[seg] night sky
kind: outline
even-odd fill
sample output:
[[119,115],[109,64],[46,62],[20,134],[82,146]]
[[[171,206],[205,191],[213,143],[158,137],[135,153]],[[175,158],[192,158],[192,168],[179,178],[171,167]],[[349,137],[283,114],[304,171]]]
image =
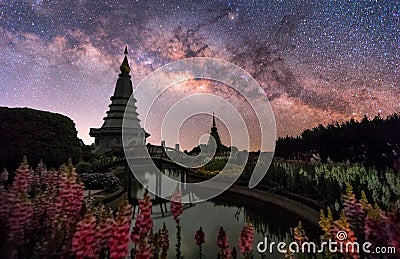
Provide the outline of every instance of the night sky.
[[[379,113],[383,116],[400,111],[400,1],[254,1],[249,0],[227,1],[150,1],[146,0],[126,1],[8,1],[0,0],[0,106],[19,107],[28,107],[60,113],[69,116],[76,124],[79,136],[88,144],[94,141],[88,135],[90,127],[100,127],[116,83],[125,45],[128,46],[132,79],[135,86],[153,70],[169,62],[188,57],[204,56],[224,59],[242,67],[252,75],[263,88],[270,101],[275,114],[278,136],[296,135],[306,128],[352,118],[359,119],[366,115],[373,117]],[[237,94],[225,86],[209,82],[189,82],[170,89],[155,105],[153,115],[145,126],[146,132],[156,132],[157,123],[171,104],[178,99],[192,93],[206,92],[220,95],[231,102],[243,113],[248,108]],[[189,120],[181,129],[184,148],[190,148],[198,142],[197,137],[209,132],[211,125],[211,117],[203,115]],[[251,132],[254,119],[250,114],[246,122]],[[153,133],[150,142],[159,143],[159,134]],[[227,135],[221,126],[222,141],[227,141]],[[257,140],[252,142],[252,149],[257,149]],[[140,113],[140,99],[137,104]]]

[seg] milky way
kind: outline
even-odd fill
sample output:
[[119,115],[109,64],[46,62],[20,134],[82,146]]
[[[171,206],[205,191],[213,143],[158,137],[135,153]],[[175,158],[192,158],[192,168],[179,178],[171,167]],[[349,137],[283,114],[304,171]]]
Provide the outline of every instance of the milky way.
[[[124,47],[128,45],[134,86],[138,84],[151,71],[171,61],[189,57],[203,56],[224,59],[242,67],[252,75],[263,88],[270,101],[276,116],[278,135],[298,135],[303,129],[352,118],[360,119],[365,115],[372,117],[378,114],[385,116],[400,110],[400,1],[394,1],[259,1],[147,1],[143,0],[131,1],[0,1],[0,106],[19,107],[28,107],[62,113],[73,119],[76,124],[81,138],[88,144],[94,141],[88,136],[89,128],[101,126],[117,78]],[[210,92],[218,94],[240,106],[240,98],[223,86],[213,87],[212,82],[200,85],[188,84],[183,86],[184,92]],[[196,122],[188,120],[183,136],[187,149],[197,143],[189,138],[209,132],[210,125],[204,122],[204,127],[195,126]],[[182,95],[179,91],[172,89],[154,109],[155,122],[172,100]],[[159,137],[155,133],[149,141],[160,142]],[[155,123],[150,122],[146,129],[156,128]],[[249,119],[249,129],[253,122]],[[258,148],[254,142],[252,148]]]

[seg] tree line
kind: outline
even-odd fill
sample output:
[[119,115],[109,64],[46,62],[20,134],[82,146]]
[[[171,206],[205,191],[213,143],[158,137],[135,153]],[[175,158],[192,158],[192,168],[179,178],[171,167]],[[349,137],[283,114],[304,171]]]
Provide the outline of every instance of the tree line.
[[287,159],[305,160],[313,154],[319,154],[322,162],[328,162],[326,161],[361,163],[368,167],[374,167],[380,170],[388,168],[392,168],[398,171],[400,167],[400,158],[399,154],[400,140],[400,117],[398,113],[395,113],[385,119],[378,115],[371,119],[366,116],[361,120],[357,121],[353,118],[340,124],[337,122],[326,126],[320,125],[311,129],[304,130],[300,135],[295,137],[291,136],[282,137],[278,138],[275,152],[275,156]]

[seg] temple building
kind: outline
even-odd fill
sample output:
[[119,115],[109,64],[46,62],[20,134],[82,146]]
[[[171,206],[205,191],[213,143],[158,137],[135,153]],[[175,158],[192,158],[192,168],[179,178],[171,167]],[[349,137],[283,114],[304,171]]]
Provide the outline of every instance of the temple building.
[[222,145],[216,124],[214,112],[213,113],[213,117],[212,126],[210,134],[210,136],[209,140],[207,145],[211,145],[212,143],[212,139],[211,137],[213,137],[217,145],[217,147]]
[[111,103],[107,112],[107,116],[103,118],[104,122],[101,128],[91,128],[89,134],[90,136],[95,138],[96,153],[100,153],[117,148],[122,148],[122,124],[125,115],[125,121],[129,126],[130,138],[130,142],[137,146],[145,145],[145,140],[148,135],[140,125],[140,121],[135,107],[136,100],[133,96],[130,103],[129,112],[125,113],[125,109],[132,94],[133,90],[130,73],[130,68],[127,56],[128,52],[126,47],[124,52],[125,56],[120,67],[120,73],[118,78],[113,96],[110,98]]
[[214,138],[216,146],[216,155],[220,155],[222,154],[229,153],[229,147],[226,146],[222,144],[218,131],[217,127],[216,126],[216,122],[214,113],[213,112],[212,125],[210,135],[207,146],[209,147],[213,145],[212,137],[213,138]]
[[192,155],[197,155],[202,151],[204,150],[205,154],[211,154],[215,151],[214,158],[217,158],[226,157],[230,155],[231,151],[233,151],[237,152],[237,148],[235,147],[228,147],[223,144],[222,144],[218,131],[216,123],[215,115],[213,112],[212,125],[209,139],[207,144],[201,144],[195,147],[190,151],[189,152],[185,151],[188,154],[194,156]]

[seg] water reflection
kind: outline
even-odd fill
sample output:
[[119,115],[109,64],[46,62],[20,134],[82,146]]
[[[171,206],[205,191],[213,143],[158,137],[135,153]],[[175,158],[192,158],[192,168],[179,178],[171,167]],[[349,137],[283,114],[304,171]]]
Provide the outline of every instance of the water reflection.
[[[162,178],[160,176],[159,171],[155,170],[151,167],[143,167],[136,169],[135,177],[131,177],[131,192],[130,197],[134,199],[141,198],[143,195],[144,191],[143,187],[144,186],[150,190],[156,190],[157,197],[158,196],[170,197],[172,195],[171,190],[174,190],[177,186],[177,184],[167,183],[162,182]],[[183,174],[178,170],[167,169],[163,169],[162,171],[164,175],[174,180],[179,181],[183,181]],[[180,190],[185,191],[185,183],[180,183],[179,186]],[[150,197],[155,198],[155,195],[151,193]],[[143,183],[143,186],[138,182]]]
[[[315,225],[302,218],[279,207],[240,195],[230,192],[226,192],[210,201],[201,202],[194,205],[186,204],[183,213],[180,218],[180,225],[182,228],[182,239],[181,252],[185,259],[192,259],[198,258],[198,246],[195,244],[194,237],[196,230],[202,227],[206,235],[206,240],[202,250],[205,258],[217,258],[218,250],[216,242],[219,227],[223,226],[226,232],[230,246],[235,247],[239,252],[238,242],[242,228],[247,220],[253,223],[256,231],[253,246],[253,252],[254,258],[262,258],[256,251],[256,244],[267,237],[269,242],[291,241],[291,228],[297,226],[299,220],[302,221],[308,235],[312,239],[318,239],[319,231]],[[176,224],[170,213],[169,202],[159,199],[155,199],[153,194],[153,208],[154,230],[155,232],[162,228],[164,222],[169,230],[170,248],[168,252],[168,258],[175,258],[176,230]],[[144,190],[137,181],[132,181],[132,197],[142,197]],[[180,175],[172,170],[167,170],[163,172],[171,178],[179,179]],[[275,253],[267,256],[267,258],[285,258],[283,254]],[[197,199],[194,195],[191,199]]]
[[268,238],[268,234],[273,233],[278,239],[283,240],[293,227],[297,226],[299,221],[302,221],[303,225],[307,231],[309,238],[314,239],[319,239],[320,231],[315,222],[309,222],[308,219],[304,219],[297,215],[289,212],[278,206],[261,201],[257,199],[248,198],[241,195],[230,192],[227,192],[212,200],[212,202],[217,210],[222,207],[233,207],[237,209],[235,214],[237,218],[241,214],[252,222],[257,232],[262,234]]

